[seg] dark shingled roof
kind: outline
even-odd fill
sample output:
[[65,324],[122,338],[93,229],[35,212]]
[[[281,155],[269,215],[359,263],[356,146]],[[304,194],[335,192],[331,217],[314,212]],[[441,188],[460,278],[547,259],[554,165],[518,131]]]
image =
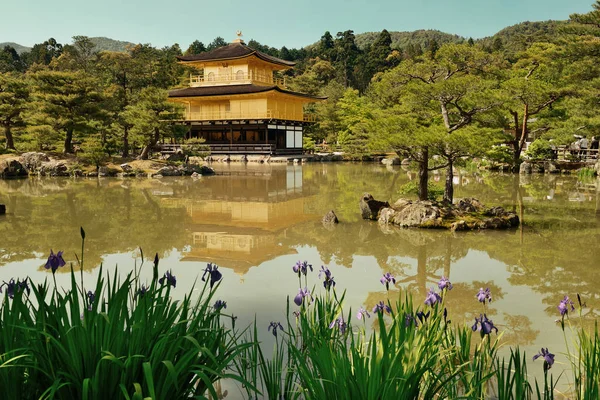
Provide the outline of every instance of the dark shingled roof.
[[295,65],[296,63],[280,59],[250,48],[241,43],[233,43],[226,46],[196,55],[188,56],[177,56],[178,60],[183,61],[209,61],[228,60],[244,58],[253,55],[265,61],[285,66],[291,67]]
[[239,94],[248,94],[268,92],[273,90],[282,93],[318,100],[324,100],[328,97],[319,97],[301,93],[289,91],[276,86],[263,86],[251,84],[244,84],[242,85],[230,85],[212,86],[192,87],[181,89],[177,89],[169,91],[169,97],[172,98],[208,96],[234,95]]

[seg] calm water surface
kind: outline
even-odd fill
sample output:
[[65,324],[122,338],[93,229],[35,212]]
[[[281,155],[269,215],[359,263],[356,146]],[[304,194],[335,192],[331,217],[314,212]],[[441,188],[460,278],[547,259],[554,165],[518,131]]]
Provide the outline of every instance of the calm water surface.
[[[419,303],[443,274],[455,284],[446,301],[454,323],[472,323],[473,317],[484,311],[474,296],[480,287],[490,287],[494,298],[486,313],[504,333],[504,342],[521,345],[531,355],[544,346],[558,353],[564,351],[564,336],[555,321],[558,317],[557,305],[564,295],[580,294],[587,304],[586,321],[592,321],[598,315],[600,278],[600,198],[595,181],[579,182],[575,176],[522,176],[494,174],[467,174],[457,177],[456,197],[477,197],[488,205],[501,205],[520,213],[524,224],[519,230],[459,233],[439,231],[382,229],[376,223],[360,220],[358,201],[362,193],[369,192],[376,198],[393,201],[399,197],[399,188],[417,175],[401,169],[392,169],[374,164],[310,164],[302,166],[258,165],[216,165],[218,175],[194,180],[188,177],[168,179],[35,179],[0,182],[0,202],[7,205],[8,215],[0,217],[0,281],[27,276],[38,282],[50,277],[43,265],[50,250],[63,250],[67,261],[75,262],[75,253],[80,252],[79,226],[87,231],[85,258],[86,279],[90,287],[101,263],[110,271],[129,272],[141,259],[140,247],[146,259],[145,279],[151,278],[151,258],[158,252],[162,269],[172,269],[178,280],[177,292],[188,292],[208,261],[218,264],[225,275],[217,297],[227,301],[227,311],[239,317],[238,324],[256,320],[265,330],[270,320],[285,320],[285,300],[298,292],[298,282],[290,267],[298,260],[307,260],[315,266],[328,265],[336,279],[338,291],[347,290],[346,305],[355,310],[361,306],[370,307],[387,297],[396,299],[400,289],[409,291]],[[399,287],[387,294],[378,279],[387,271],[398,278]],[[342,222],[332,229],[324,228],[319,220],[332,208]],[[308,281],[318,291],[323,290],[315,272]],[[58,275],[59,284],[68,284],[66,270]]]

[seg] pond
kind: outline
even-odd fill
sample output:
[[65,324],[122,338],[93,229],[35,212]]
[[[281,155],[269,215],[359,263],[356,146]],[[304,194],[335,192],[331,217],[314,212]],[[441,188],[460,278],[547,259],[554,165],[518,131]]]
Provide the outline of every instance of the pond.
[[[575,299],[578,292],[587,305],[584,323],[591,324],[598,315],[600,276],[600,201],[596,181],[580,182],[576,176],[537,175],[525,176],[476,172],[456,176],[455,197],[477,197],[488,206],[499,205],[518,212],[524,224],[517,230],[450,233],[446,231],[383,229],[375,222],[361,220],[358,204],[360,196],[367,191],[380,200],[397,200],[401,186],[416,178],[416,172],[373,164],[315,164],[299,165],[216,164],[217,175],[195,179],[188,177],[165,179],[31,179],[0,182],[0,203],[7,205],[7,215],[0,217],[0,282],[26,275],[39,282],[52,276],[42,267],[51,249],[64,251],[65,260],[76,265],[81,249],[79,226],[86,230],[84,277],[90,286],[102,263],[108,272],[128,273],[144,258],[143,277],[151,278],[151,260],[157,252],[161,270],[170,269],[177,278],[178,297],[189,291],[209,261],[218,264],[224,277],[217,297],[227,302],[227,312],[239,317],[237,324],[243,326],[255,320],[265,332],[270,321],[286,321],[286,302],[298,293],[298,281],[291,268],[299,260],[307,260],[315,269],[308,282],[309,289],[323,290],[316,271],[324,264],[333,272],[339,293],[346,289],[345,305],[350,309],[369,308],[388,297],[394,302],[400,292],[408,291],[419,304],[442,276],[449,277],[454,286],[446,301],[454,324],[472,323],[483,310],[475,296],[480,288],[490,288],[494,300],[485,312],[504,333],[505,344],[522,346],[530,356],[544,346],[557,353],[557,363],[565,362],[563,333],[555,321],[560,316],[556,307],[565,294]],[[331,229],[321,225],[321,217],[333,208],[341,222]],[[378,279],[389,271],[399,282],[388,294]],[[66,286],[69,276],[67,268],[57,273],[58,284]],[[433,175],[432,180],[442,184],[443,176]]]

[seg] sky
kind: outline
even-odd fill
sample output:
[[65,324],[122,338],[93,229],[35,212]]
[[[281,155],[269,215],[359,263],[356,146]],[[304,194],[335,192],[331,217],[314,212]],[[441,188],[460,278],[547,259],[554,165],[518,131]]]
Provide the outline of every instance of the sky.
[[266,0],[241,1],[237,0],[208,1],[204,0],[53,0],[0,0],[0,42],[15,42],[28,47],[52,37],[62,44],[70,43],[74,35],[101,36],[137,43],[149,43],[157,47],[169,46],[177,42],[185,50],[190,43],[196,39],[208,44],[219,35],[229,42],[234,39],[237,30],[241,30],[246,41],[254,39],[263,44],[279,48],[285,46],[289,48],[302,47],[317,42],[326,30],[335,35],[339,31],[352,30],[356,33],[379,31],[411,31],[419,29],[436,29],[447,33],[476,38],[491,36],[503,28],[524,21],[565,20],[573,13],[591,12],[593,0],[315,0],[282,1]]

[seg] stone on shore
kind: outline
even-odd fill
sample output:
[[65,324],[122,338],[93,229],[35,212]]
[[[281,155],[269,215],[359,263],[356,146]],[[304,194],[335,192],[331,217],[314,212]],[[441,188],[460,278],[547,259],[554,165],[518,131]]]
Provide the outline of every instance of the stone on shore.
[[7,160],[0,163],[0,178],[8,179],[15,178],[22,178],[28,176],[28,172],[26,168],[16,159]]
[[19,162],[31,173],[35,173],[39,171],[43,163],[50,161],[49,157],[44,153],[38,152],[28,152],[22,154],[19,158]]

